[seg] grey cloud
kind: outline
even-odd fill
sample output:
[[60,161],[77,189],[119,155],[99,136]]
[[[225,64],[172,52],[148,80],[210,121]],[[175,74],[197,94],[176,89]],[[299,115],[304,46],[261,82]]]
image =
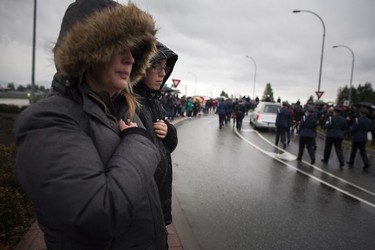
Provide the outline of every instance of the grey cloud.
[[[322,17],[326,25],[326,37],[321,87],[325,93],[322,99],[335,100],[338,87],[349,83],[351,57],[349,53],[342,48],[333,50],[332,45],[341,44],[352,47],[356,57],[353,83],[374,82],[375,74],[374,60],[375,54],[375,16],[372,12],[375,8],[375,0],[333,0],[329,1],[313,0],[284,0],[245,1],[207,0],[178,1],[174,0],[135,0],[136,4],[153,15],[159,28],[158,38],[179,54],[179,59],[170,79],[174,78],[181,79],[180,87],[183,94],[187,88],[188,96],[193,94],[195,87],[194,73],[197,77],[196,94],[217,96],[223,90],[231,94],[252,95],[253,88],[254,66],[252,61],[244,56],[249,55],[255,59],[257,64],[256,95],[261,97],[266,83],[270,82],[276,96],[288,101],[305,100],[317,90],[322,36],[322,25],[316,17],[307,13],[292,14],[293,9],[307,9],[315,12]],[[0,70],[0,80],[18,81],[22,83],[28,82],[30,77],[32,25],[32,1],[20,0],[1,0],[0,5],[0,51],[3,55]],[[38,1],[37,56],[37,67],[36,80],[42,82],[51,80],[54,72],[51,50],[58,34],[62,17],[71,0]]]

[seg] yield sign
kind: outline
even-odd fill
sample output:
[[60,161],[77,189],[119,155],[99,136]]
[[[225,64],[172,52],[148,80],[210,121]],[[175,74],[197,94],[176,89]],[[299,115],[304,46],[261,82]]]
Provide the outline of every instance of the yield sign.
[[181,80],[177,79],[172,79],[174,87],[175,87],[176,89],[179,84]]
[[324,91],[317,91],[315,92],[319,101],[320,97],[324,94]]

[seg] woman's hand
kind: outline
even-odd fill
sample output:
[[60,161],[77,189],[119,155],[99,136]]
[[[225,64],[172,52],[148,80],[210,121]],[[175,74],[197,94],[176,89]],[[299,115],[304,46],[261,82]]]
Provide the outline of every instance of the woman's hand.
[[155,133],[158,138],[163,139],[166,137],[168,131],[168,127],[164,120],[160,120],[156,122],[153,125]]
[[139,126],[135,123],[133,121],[132,123],[129,119],[126,124],[121,118],[118,123],[118,124],[120,131],[122,131],[129,128],[133,127],[137,127]]

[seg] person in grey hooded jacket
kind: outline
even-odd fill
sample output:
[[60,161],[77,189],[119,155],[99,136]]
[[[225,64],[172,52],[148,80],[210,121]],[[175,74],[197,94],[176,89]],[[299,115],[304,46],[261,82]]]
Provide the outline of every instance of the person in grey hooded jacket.
[[156,30],[153,18],[133,4],[123,5],[111,0],[77,0],[67,8],[61,27],[61,31],[53,52],[57,71],[52,84],[54,92],[43,100],[32,105],[20,114],[16,127],[17,154],[16,159],[16,173],[22,186],[35,205],[38,222],[43,232],[47,249],[167,249],[165,229],[157,187],[153,177],[161,158],[160,153],[155,145],[151,136],[144,128],[135,111],[138,104],[132,92],[132,85],[141,78],[156,50]]
[[165,225],[172,224],[172,216],[171,212],[172,202],[172,160],[171,155],[178,143],[177,130],[166,118],[166,112],[161,102],[161,90],[172,72],[176,62],[179,56],[162,43],[157,42],[157,55],[151,60],[150,65],[146,70],[146,74],[139,83],[135,86],[135,91],[140,97],[142,106],[139,115],[146,128],[152,135],[157,146],[162,156],[162,159],[155,172],[155,177],[163,210]]

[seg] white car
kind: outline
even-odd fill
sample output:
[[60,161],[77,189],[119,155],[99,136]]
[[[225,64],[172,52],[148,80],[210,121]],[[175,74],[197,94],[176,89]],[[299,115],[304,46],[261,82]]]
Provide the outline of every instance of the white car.
[[281,108],[281,104],[280,103],[268,102],[259,102],[255,109],[250,113],[250,123],[254,129],[259,128],[270,128],[274,129],[276,128],[275,124],[277,115],[277,111]]

